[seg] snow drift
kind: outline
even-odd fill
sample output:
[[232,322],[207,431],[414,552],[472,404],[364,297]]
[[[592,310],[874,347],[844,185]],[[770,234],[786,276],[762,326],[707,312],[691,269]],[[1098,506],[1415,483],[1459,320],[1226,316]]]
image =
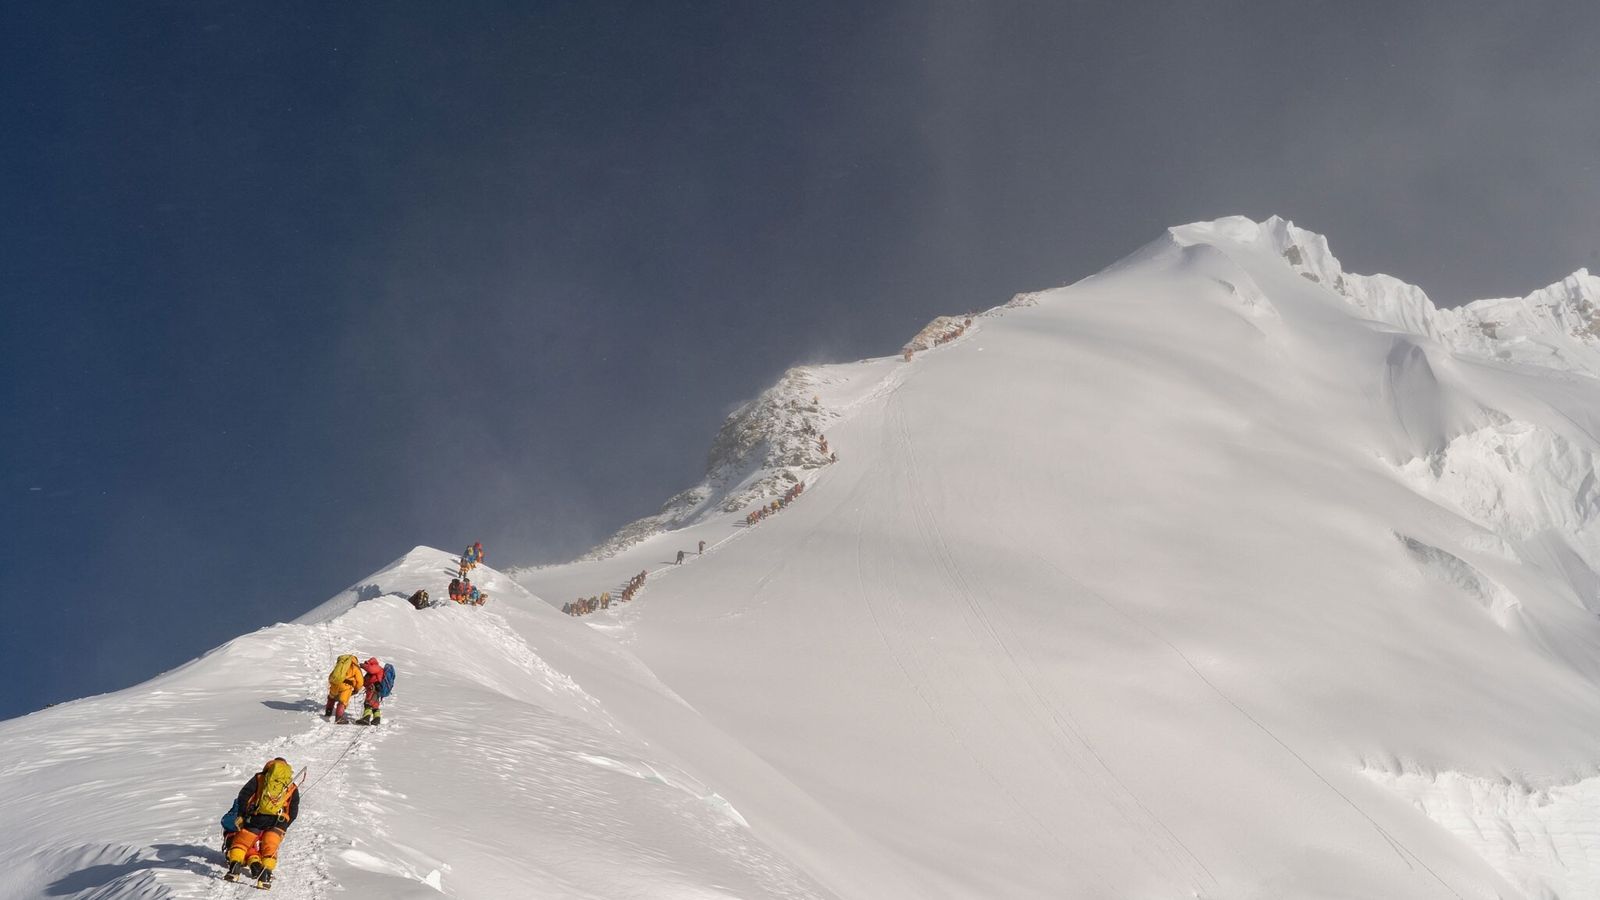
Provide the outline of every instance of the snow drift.
[[[1187,897],[1579,898],[1600,895],[1593,797],[1600,782],[1600,557],[1595,470],[1600,447],[1600,283],[1584,271],[1528,297],[1439,310],[1413,285],[1345,272],[1323,238],[1282,221],[1233,218],[1176,228],[1105,272],[1067,288],[1028,294],[978,317],[958,338],[901,356],[799,370],[732,417],[715,442],[706,480],[578,562],[488,577],[489,607],[411,610],[400,597],[421,586],[441,597],[448,556],[422,547],[297,621],[248,635],[148,684],[0,724],[0,895],[89,897],[215,896],[214,822],[245,775],[274,752],[310,768],[304,818],[286,840],[279,891],[293,896],[942,898]],[[395,661],[402,673],[382,728],[354,736],[312,714],[332,653],[353,651]],[[641,570],[650,573],[634,601],[579,619],[559,614],[562,602],[618,588]],[[748,528],[744,512],[802,480],[808,490],[783,510]],[[838,462],[814,446],[825,431]]]

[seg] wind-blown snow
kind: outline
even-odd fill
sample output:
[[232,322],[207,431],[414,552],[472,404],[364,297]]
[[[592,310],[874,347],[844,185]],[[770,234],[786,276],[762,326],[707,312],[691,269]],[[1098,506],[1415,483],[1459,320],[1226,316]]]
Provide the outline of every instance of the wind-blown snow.
[[[214,823],[246,774],[275,752],[311,769],[303,819],[286,840],[280,891],[294,897],[1158,898],[1572,898],[1600,896],[1600,788],[1600,557],[1595,470],[1600,447],[1600,282],[1583,272],[1528,297],[1440,310],[1415,286],[1345,272],[1323,238],[1284,221],[1231,218],[1177,228],[1115,266],[1072,287],[1028,294],[976,318],[959,339],[901,356],[798,370],[734,415],[715,441],[706,480],[576,563],[487,576],[488,607],[412,610],[400,597],[421,586],[442,597],[449,557],[422,547],[293,623],[260,631],[145,685],[0,724],[0,896],[217,897]],[[402,674],[380,730],[327,726],[311,711],[335,653],[353,651],[395,661]],[[561,603],[610,590],[648,570],[635,600],[579,619],[559,614]],[[744,513],[802,480],[808,489],[781,512],[747,528]]]

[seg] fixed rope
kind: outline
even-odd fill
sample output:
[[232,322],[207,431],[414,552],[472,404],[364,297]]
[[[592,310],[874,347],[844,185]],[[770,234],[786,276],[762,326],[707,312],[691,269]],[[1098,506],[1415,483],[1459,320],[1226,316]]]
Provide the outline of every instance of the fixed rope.
[[313,788],[336,769],[350,752],[363,740],[367,733],[364,729],[356,734],[342,752],[329,764],[323,767],[317,778],[313,780],[308,784],[303,788],[308,791]]

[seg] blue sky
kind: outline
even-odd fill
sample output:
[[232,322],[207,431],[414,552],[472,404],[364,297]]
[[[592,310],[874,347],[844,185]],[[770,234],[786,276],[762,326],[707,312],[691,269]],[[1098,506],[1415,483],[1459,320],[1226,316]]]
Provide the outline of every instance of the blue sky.
[[421,542],[453,548],[481,538],[495,563],[550,561],[575,554],[696,479],[719,420],[794,364],[889,354],[932,315],[980,308],[1092,273],[1175,223],[1230,214],[1281,214],[1329,235],[1348,267],[1415,280],[1444,302],[1525,292],[1599,260],[1600,130],[1589,38],[1600,24],[1593,4],[1364,4],[1318,3],[294,4],[239,9],[178,3],[6,5],[0,12],[0,368],[7,438],[0,456],[0,573],[7,590],[0,644],[0,717],[134,683],[260,625],[292,617]]

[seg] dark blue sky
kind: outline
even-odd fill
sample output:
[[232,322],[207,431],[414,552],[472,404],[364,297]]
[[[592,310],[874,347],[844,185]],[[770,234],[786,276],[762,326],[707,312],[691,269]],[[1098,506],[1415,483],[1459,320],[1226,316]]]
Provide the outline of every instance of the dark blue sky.
[[498,565],[573,555],[694,480],[721,417],[794,364],[891,353],[931,315],[984,307],[1091,273],[1175,223],[1233,213],[1285,215],[1328,235],[1349,267],[1418,281],[1444,302],[1527,291],[1597,261],[1600,184],[1594,4],[1093,3],[704,3],[66,4],[0,4],[0,392],[6,436],[0,455],[0,575],[7,587],[0,630],[0,717],[136,682],[258,625],[292,617],[421,542],[452,548],[482,538]]

